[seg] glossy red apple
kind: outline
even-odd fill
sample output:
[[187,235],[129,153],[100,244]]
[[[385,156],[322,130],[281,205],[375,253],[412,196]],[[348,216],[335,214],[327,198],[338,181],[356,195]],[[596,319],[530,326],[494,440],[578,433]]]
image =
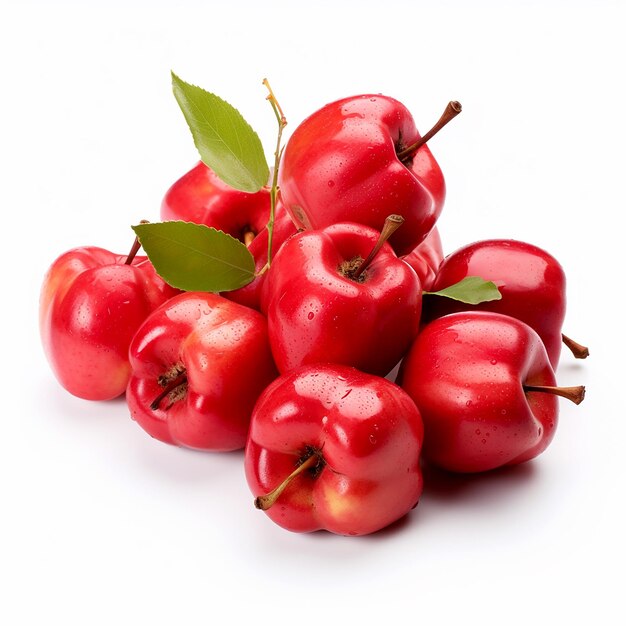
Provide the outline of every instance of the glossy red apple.
[[353,366],[366,372],[384,376],[401,360],[419,330],[422,290],[414,270],[396,256],[389,244],[383,242],[387,235],[360,224],[342,223],[316,231],[303,231],[290,238],[283,246],[273,262],[267,286],[267,311],[271,347],[279,371],[283,373],[305,364],[329,362]]
[[353,368],[332,364],[319,364],[298,369],[277,379],[263,393],[253,411],[245,454],[245,473],[257,507],[263,509],[275,523],[293,532],[309,532],[321,529],[344,535],[361,535],[375,532],[404,516],[416,505],[422,491],[422,477],[419,459],[423,436],[423,427],[418,410],[405,392],[388,380],[363,373]]
[[127,257],[96,247],[82,247],[68,251],[55,260],[44,278],[40,299],[40,332],[44,350],[54,373],[62,386],[73,395],[90,400],[105,400],[114,398],[124,393],[130,376],[128,349],[135,332],[153,310],[179,292],[168,285],[158,276],[147,258],[133,255],[136,250]]
[[521,241],[506,239],[491,239],[474,242],[462,247],[446,257],[440,266],[430,291],[442,290],[468,276],[478,276],[495,283],[502,295],[501,299],[474,305],[468,305],[450,299],[433,296],[425,296],[423,317],[425,321],[450,313],[471,309],[499,312],[518,318],[532,327],[540,336],[546,347],[552,365],[555,369],[559,361],[563,339],[562,327],[566,311],[566,277],[562,266],[551,254],[535,245]]
[[403,362],[399,378],[400,384],[416,403],[423,418],[425,430],[424,458],[434,465],[453,472],[480,472],[507,465],[514,465],[533,459],[546,449],[554,437],[558,418],[558,394],[580,403],[584,395],[584,387],[558,388],[544,345],[539,336],[530,326],[511,316],[485,311],[472,311],[451,314],[437,319],[423,328]]
[[[222,231],[238,239],[247,245],[255,260],[255,270],[260,273],[266,264],[268,256],[268,232],[266,227],[270,214],[270,189],[266,186],[256,193],[249,193],[237,190],[224,183],[205,163],[199,162],[168,189],[161,204],[161,219],[165,221],[178,220],[209,226]],[[266,274],[261,274],[245,287],[222,294],[227,298],[253,308],[260,309],[260,301]],[[277,252],[284,241],[292,234],[296,232],[296,228],[279,200],[275,209],[275,219],[273,233],[273,253]]]
[[214,294],[189,292],[173,298],[151,314],[136,332],[129,351],[132,373],[126,396],[132,418],[152,436],[166,443],[202,450],[225,451],[244,448],[252,409],[261,392],[278,375],[270,351],[265,317],[258,312]]
[[443,207],[445,196],[445,185],[443,175],[429,148],[423,142],[460,111],[460,103],[451,103],[437,125],[423,137],[418,132],[411,114],[403,104],[392,98],[378,94],[368,94],[342,99],[326,105],[304,120],[295,130],[286,145],[278,175],[282,199],[297,226],[306,229],[321,229],[340,222],[353,222],[367,225],[380,231],[387,216],[398,213],[405,219],[405,227],[395,233],[389,241],[398,255],[408,255],[431,231]]

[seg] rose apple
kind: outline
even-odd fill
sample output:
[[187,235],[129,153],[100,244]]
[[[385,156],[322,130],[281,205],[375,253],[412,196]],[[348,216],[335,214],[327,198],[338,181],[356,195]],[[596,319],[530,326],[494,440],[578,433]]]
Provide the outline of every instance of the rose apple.
[[[552,255],[537,246],[521,241],[506,239],[489,239],[475,242],[462,247],[445,258],[438,271],[430,290],[435,291],[443,289],[469,276],[477,276],[495,282],[503,298],[471,306],[472,308],[497,312],[513,316],[530,325],[540,336],[546,347],[552,365],[555,369],[559,361],[562,343],[561,330],[566,310],[566,279],[562,266]],[[429,296],[424,299],[424,319],[429,320],[442,315],[468,309],[468,305],[446,298]]]
[[[268,186],[255,193],[249,193],[237,190],[224,183],[204,162],[199,162],[168,189],[161,204],[161,217],[164,221],[177,220],[201,224],[218,229],[238,239],[247,245],[255,260],[255,268],[258,273],[267,264],[268,244],[268,232],[266,227],[270,213],[270,191]],[[265,274],[261,274],[245,287],[222,294],[227,298],[259,310]],[[272,246],[275,253],[290,235],[296,232],[296,228],[279,200],[276,204]]]
[[47,272],[42,285],[40,300],[40,332],[44,350],[54,373],[62,386],[73,395],[90,400],[106,400],[124,394],[130,374],[128,350],[132,338],[138,327],[156,307],[180,292],[170,287],[159,277],[146,257],[135,256],[136,246],[128,257],[97,247],[81,247],[66,252],[56,259]]
[[557,394],[581,402],[585,388],[560,388],[555,386],[555,375],[540,337],[531,327],[515,318],[497,313],[481,311],[470,311],[451,314],[437,319],[423,328],[403,362],[399,377],[400,384],[416,403],[424,420],[425,434],[424,458],[436,466],[455,472],[477,472],[528,461],[543,452],[554,437],[558,416]]
[[291,237],[283,246],[273,262],[267,286],[267,312],[271,346],[278,369],[283,373],[305,364],[328,362],[349,365],[373,374],[385,375],[401,360],[419,330],[422,290],[414,270],[396,256],[389,244],[383,243],[365,269],[366,260],[379,243],[382,234],[364,225],[347,223],[334,225],[318,231],[303,231]]
[[266,318],[260,313],[214,294],[189,292],[173,298],[151,314],[137,331],[129,350],[132,373],[127,392],[127,400],[133,419],[152,436],[164,442],[201,450],[226,451],[244,447],[251,411],[260,393],[277,375],[269,347]]
[[298,369],[278,378],[263,393],[253,411],[245,454],[245,473],[257,507],[263,509],[277,525],[296,532],[308,532],[323,529],[342,535],[361,535],[374,532],[401,518],[417,504],[422,490],[422,478],[419,459],[423,436],[423,427],[418,410],[407,394],[388,380],[363,373],[353,368],[331,364],[319,364]]
[[[297,226],[306,229],[319,229],[341,222],[357,222],[381,231],[386,216],[399,213],[407,224],[389,240],[398,255],[408,254],[425,238],[435,224],[444,204],[445,186],[443,175],[428,146],[418,144],[421,137],[409,112],[404,105],[392,98],[377,93],[346,98],[328,104],[311,115],[298,126],[286,144],[279,172],[279,185],[284,204]],[[456,103],[449,107],[452,116],[460,110],[460,105]]]

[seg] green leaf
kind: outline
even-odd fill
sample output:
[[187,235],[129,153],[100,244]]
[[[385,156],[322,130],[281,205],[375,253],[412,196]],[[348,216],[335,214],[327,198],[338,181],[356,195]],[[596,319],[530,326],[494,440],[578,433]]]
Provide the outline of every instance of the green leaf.
[[179,221],[167,222],[141,224],[132,227],[140,242],[158,274],[171,286],[186,291],[204,291],[215,292],[230,291],[244,286],[253,280],[255,275],[255,260],[243,243],[224,232],[202,225]]
[[172,80],[173,92],[190,128],[196,146],[200,154],[201,160],[209,167],[227,184],[239,190],[251,193],[257,192],[268,182],[269,170],[259,137],[236,109],[217,96],[199,87],[186,83],[172,72]]
[[480,277],[476,276],[469,276],[456,283],[437,292],[424,292],[424,294],[440,296],[450,298],[464,303],[473,305],[496,300],[500,300],[502,296],[497,286],[491,281],[486,281]]

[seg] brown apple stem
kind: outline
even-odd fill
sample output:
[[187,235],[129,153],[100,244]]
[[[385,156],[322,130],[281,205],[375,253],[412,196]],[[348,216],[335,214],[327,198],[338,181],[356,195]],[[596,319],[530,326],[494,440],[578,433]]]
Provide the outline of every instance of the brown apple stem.
[[183,369],[178,375],[166,384],[161,392],[153,401],[150,405],[150,409],[154,411],[158,409],[163,399],[167,397],[170,393],[187,382],[187,377],[186,370]]
[[589,351],[588,347],[582,345],[562,333],[562,340],[565,345],[569,348],[573,355],[577,359],[586,359],[589,355]]
[[[141,247],[138,237],[135,237],[134,242],[129,252],[124,264],[131,265],[136,255]],[[139,224],[144,224],[149,223],[149,220],[141,220]]]
[[401,215],[393,214],[386,218],[378,240],[366,259],[361,263],[351,277],[353,280],[357,280],[364,270],[366,269],[376,256],[384,244],[391,236],[404,222],[404,219]]
[[125,261],[125,265],[131,265],[136,255],[140,249],[141,245],[138,238],[135,236],[135,240],[129,252]]
[[315,467],[321,460],[320,456],[314,453],[305,460],[275,488],[270,492],[263,496],[258,496],[254,501],[254,505],[257,509],[266,510],[273,506],[282,493],[295,477],[308,469]]
[[462,105],[457,101],[450,101],[440,118],[437,122],[428,132],[412,145],[400,151],[397,155],[398,159],[403,162],[410,159],[420,147],[430,140],[430,139],[462,111]]
[[524,392],[537,392],[548,393],[568,399],[578,405],[582,402],[585,396],[585,387],[581,385],[582,386],[565,387],[544,386],[524,385]]

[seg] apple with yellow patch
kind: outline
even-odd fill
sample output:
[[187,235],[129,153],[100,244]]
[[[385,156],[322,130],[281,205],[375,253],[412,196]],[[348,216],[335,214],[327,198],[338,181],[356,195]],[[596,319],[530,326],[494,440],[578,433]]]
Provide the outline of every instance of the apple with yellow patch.
[[253,411],[245,453],[245,470],[248,483],[255,498],[255,506],[265,511],[274,522],[290,531],[307,532],[323,529],[342,535],[365,535],[381,529],[401,518],[415,507],[421,494],[423,483],[419,460],[423,439],[423,427],[420,413],[412,400],[401,388],[387,380],[346,366],[331,364],[317,364],[300,368],[278,378],[263,392]]
[[125,392],[131,373],[128,352],[131,341],[137,329],[154,309],[180,292],[166,284],[157,274],[147,257],[136,255],[139,245],[136,239],[129,255],[119,255],[102,248],[91,246],[72,249],[59,256],[52,264],[44,277],[40,297],[40,331],[43,347],[53,372],[61,385],[74,396],[89,400],[107,400],[120,396]]

